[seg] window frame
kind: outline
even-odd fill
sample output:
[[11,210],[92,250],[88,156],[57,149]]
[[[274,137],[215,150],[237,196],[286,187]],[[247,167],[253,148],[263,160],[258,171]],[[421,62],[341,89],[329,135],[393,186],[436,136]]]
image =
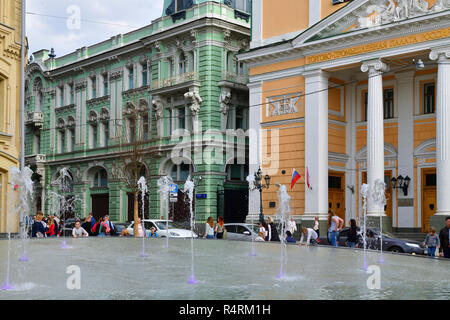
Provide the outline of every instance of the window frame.
[[[422,93],[421,94],[422,108],[421,113],[422,115],[435,114],[436,112],[436,82],[433,80],[426,80],[422,82],[421,83],[421,89]],[[428,97],[432,97],[432,99],[433,105],[431,106],[432,112],[426,112],[427,106],[426,106],[428,98]],[[427,92],[426,87],[430,86],[431,85],[432,85],[434,89],[432,95],[427,95]]]

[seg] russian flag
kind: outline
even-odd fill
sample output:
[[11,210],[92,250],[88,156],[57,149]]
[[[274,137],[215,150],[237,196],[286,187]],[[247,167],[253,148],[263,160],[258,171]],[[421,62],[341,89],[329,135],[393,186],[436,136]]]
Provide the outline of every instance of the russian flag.
[[301,177],[301,175],[295,170],[297,169],[293,169],[293,174],[291,184],[291,189],[293,188],[295,184]]

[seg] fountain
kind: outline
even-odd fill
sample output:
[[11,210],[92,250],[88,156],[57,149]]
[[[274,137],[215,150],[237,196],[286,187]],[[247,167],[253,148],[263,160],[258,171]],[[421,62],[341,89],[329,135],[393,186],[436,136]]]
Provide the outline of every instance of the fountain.
[[362,210],[362,214],[360,217],[360,227],[361,233],[363,236],[364,255],[363,253],[364,262],[363,265],[364,271],[367,271],[366,254],[366,246],[367,248],[366,239],[366,227],[367,203],[367,199],[369,195],[369,185],[365,184],[361,185],[361,189],[360,193],[362,197],[363,205]]
[[[82,200],[77,197],[73,194],[68,198],[66,197],[68,193],[73,193],[72,181],[72,177],[67,169],[68,168],[62,168],[59,172],[59,176],[53,184],[57,186],[59,192],[49,189],[47,191],[48,196],[50,196],[51,202],[51,211],[54,215],[57,212],[63,212],[64,228],[66,223],[66,212],[75,212],[75,207],[77,202],[82,202]],[[67,248],[65,236],[63,231],[63,236],[62,247],[63,249]]]
[[279,186],[278,195],[278,201],[279,203],[278,212],[280,216],[281,228],[280,240],[281,244],[280,257],[280,272],[277,278],[281,280],[284,276],[284,266],[286,263],[286,241],[285,237],[287,221],[288,217],[290,213],[290,200],[291,198],[288,193],[285,185],[281,185],[277,182],[277,186]]
[[194,242],[193,244],[194,232],[193,228],[194,222],[194,215],[192,206],[194,194],[194,190],[195,186],[194,183],[189,176],[186,181],[184,187],[184,193],[188,196],[189,200],[190,210],[190,216],[191,238],[191,275],[188,282],[190,284],[195,284],[199,283],[195,280],[194,271]]
[[159,178],[157,182],[158,187],[158,191],[162,197],[162,201],[165,207],[166,219],[166,233],[167,231],[166,240],[166,246],[168,249],[169,245],[169,237],[170,235],[168,227],[169,216],[168,202],[168,198],[170,190],[170,185],[173,183],[171,177],[167,176],[162,176],[164,177]]
[[20,217],[20,233],[24,250],[23,255],[19,260],[23,262],[28,261],[26,249],[27,248],[26,243],[28,237],[27,230],[27,226],[24,220],[25,213],[30,211],[29,204],[29,197],[31,197],[33,188],[33,183],[31,179],[33,172],[29,167],[24,167],[22,171],[15,167],[11,167],[10,172],[12,191],[13,195],[9,197],[10,206],[8,229],[8,248],[7,261],[6,280],[4,285],[2,286],[2,290],[9,290],[14,288],[10,284],[10,270],[11,244],[12,218],[19,213]]
[[141,220],[143,233],[142,242],[142,246],[141,257],[146,257],[145,250],[145,239],[146,233],[144,220],[145,218],[145,196],[148,192],[147,182],[145,177],[143,176],[139,179],[138,183],[138,187],[141,194],[141,201],[142,205],[141,206],[142,214],[142,218]]
[[[250,192],[256,189],[255,182],[255,176],[253,175],[248,175],[246,178],[246,180],[249,186],[249,192]],[[256,256],[254,244],[254,238],[253,234],[251,235],[252,239],[251,244],[252,242],[252,247],[251,251],[250,256]],[[253,215],[251,215],[251,221],[252,229],[254,225],[253,216]]]
[[[384,182],[380,179],[376,179],[373,186],[372,191],[371,197],[373,202],[377,205],[378,208],[383,208],[386,204],[386,198],[385,193],[386,187]],[[382,224],[382,215],[380,211],[380,243],[379,247],[380,251],[380,263],[384,263],[383,255],[383,251],[382,244],[383,246]]]

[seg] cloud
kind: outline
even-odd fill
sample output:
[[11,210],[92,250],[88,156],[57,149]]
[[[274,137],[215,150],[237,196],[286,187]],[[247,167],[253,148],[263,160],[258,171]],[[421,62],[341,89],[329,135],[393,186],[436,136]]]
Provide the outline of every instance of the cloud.
[[[27,15],[26,22],[27,35],[30,46],[30,52],[35,52],[42,49],[54,48],[58,57],[72,52],[79,48],[91,45],[106,40],[115,35],[128,32],[150,24],[152,20],[156,19],[162,15],[163,0],[128,0],[124,1],[114,0],[27,0]],[[79,29],[69,28],[67,21],[71,13],[67,9],[72,6],[79,8],[81,24]]]

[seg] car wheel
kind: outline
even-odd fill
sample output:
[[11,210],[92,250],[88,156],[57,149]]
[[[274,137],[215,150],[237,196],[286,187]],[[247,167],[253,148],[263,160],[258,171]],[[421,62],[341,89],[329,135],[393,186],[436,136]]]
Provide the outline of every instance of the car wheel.
[[403,249],[402,249],[399,247],[396,246],[389,248],[388,252],[389,251],[395,253],[402,253],[404,252]]

